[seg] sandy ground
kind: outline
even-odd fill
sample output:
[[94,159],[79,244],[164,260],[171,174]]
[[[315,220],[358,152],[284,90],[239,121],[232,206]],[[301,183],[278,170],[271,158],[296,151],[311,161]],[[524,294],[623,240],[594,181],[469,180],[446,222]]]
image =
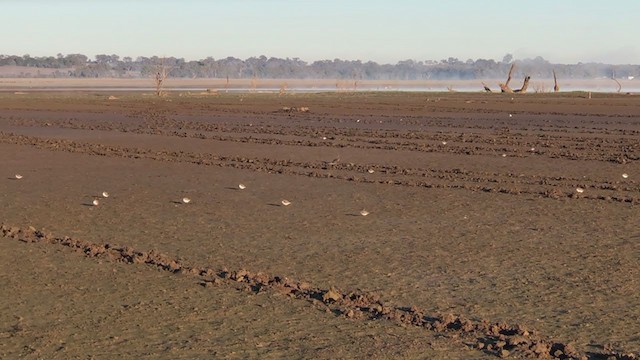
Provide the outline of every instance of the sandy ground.
[[233,271],[244,269],[304,281],[318,287],[326,297],[332,287],[341,295],[356,291],[377,294],[390,309],[420,308],[420,322],[393,314],[372,314],[372,306],[304,295],[284,296],[275,289],[257,293],[219,272],[221,284],[203,287],[199,278],[101,256],[90,256],[58,243],[28,242],[7,232],[0,242],[3,263],[0,285],[7,294],[0,301],[0,353],[7,357],[160,357],[385,358],[481,358],[496,355],[533,356],[520,346],[505,344],[478,325],[471,331],[433,325],[450,313],[472,321],[518,325],[548,343],[575,346],[575,357],[637,352],[640,347],[640,291],[638,207],[640,200],[640,97],[598,94],[591,99],[582,96],[471,94],[332,93],[287,95],[249,94],[155,98],[133,93],[89,93],[0,94],[0,221],[8,227],[41,229],[60,238],[67,236],[96,244],[116,244],[144,251],[156,250],[180,262]]

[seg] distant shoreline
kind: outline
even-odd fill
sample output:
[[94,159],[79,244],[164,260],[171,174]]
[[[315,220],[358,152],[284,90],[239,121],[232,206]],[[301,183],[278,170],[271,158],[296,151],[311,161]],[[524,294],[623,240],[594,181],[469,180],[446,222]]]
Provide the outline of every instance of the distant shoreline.
[[[182,78],[170,78],[166,80],[165,91],[200,91],[223,92],[227,91],[242,92],[279,91],[283,89],[288,92],[337,91],[423,91],[427,92],[448,91],[479,92],[483,90],[482,83],[486,83],[494,92],[499,91],[497,84],[505,79],[471,80],[360,80],[356,82],[352,80],[318,79],[229,79],[209,78],[186,79]],[[137,78],[133,79],[109,78],[0,78],[0,91],[99,91],[103,90],[116,91],[150,91],[154,89],[153,79]],[[574,91],[586,91],[616,93],[619,86],[611,79],[573,79],[564,81],[560,80],[561,92]],[[533,79],[527,92],[532,93],[547,93],[553,91],[553,79]],[[618,80],[622,86],[621,93],[640,93],[640,78],[632,80]],[[520,85],[518,81],[513,81],[512,86]]]

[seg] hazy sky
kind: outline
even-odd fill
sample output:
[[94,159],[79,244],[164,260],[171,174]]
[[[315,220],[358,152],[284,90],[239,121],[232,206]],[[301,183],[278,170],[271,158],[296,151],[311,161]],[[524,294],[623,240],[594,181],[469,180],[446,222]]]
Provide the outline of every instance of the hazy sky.
[[36,56],[81,53],[92,57],[97,54],[117,54],[121,56],[174,56],[192,60],[211,56],[217,59],[232,56],[243,58],[254,56],[297,57],[309,62],[324,59],[372,60],[383,63],[395,63],[400,60],[439,60],[454,56],[462,60],[482,58],[501,60],[505,54],[512,53],[517,59],[540,56],[553,62],[570,63],[595,61],[622,64],[640,64],[640,0],[597,1],[585,0],[542,0],[530,1],[508,0],[387,0],[174,0],[0,0],[0,54],[29,55]]

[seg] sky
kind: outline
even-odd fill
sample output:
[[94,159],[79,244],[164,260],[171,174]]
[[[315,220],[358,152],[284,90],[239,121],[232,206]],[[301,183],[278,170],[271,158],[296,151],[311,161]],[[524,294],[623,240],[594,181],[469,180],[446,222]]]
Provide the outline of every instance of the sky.
[[359,60],[393,64],[408,59],[419,61],[457,58],[463,61],[479,58],[501,60],[505,54],[513,54],[516,60],[541,56],[554,63],[602,62],[616,64],[640,64],[640,0],[593,1],[589,0],[542,0],[530,1],[508,0],[314,0],[110,0],[0,0],[0,54],[43,56],[78,53],[92,57],[98,54],[116,54],[122,56],[173,56],[190,60],[203,59],[210,56],[216,59],[232,56],[244,59],[254,56],[299,58],[308,62],[327,59]]

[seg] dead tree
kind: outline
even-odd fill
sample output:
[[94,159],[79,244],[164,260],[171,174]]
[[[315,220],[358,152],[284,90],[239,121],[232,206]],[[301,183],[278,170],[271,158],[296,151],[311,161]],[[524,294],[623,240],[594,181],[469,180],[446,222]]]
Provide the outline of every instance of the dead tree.
[[156,90],[156,96],[160,97],[165,95],[164,87],[164,83],[168,75],[168,69],[164,63],[164,59],[163,57],[158,65],[157,65],[155,74],[154,79]]
[[501,92],[505,93],[513,93],[513,91],[509,86],[509,82],[511,81],[512,77],[512,73],[514,69],[515,65],[515,63],[512,63],[512,64],[509,71],[507,79],[505,83],[500,83],[499,86],[501,88]]
[[553,88],[556,93],[560,91],[560,87],[559,87],[557,79],[555,70],[553,70],[554,84],[554,88]]
[[257,77],[255,75],[252,77],[251,84],[251,90],[252,92],[256,92],[257,88]]
[[621,88],[622,88],[621,84],[617,79],[613,78],[611,79],[613,80],[617,83],[618,87],[617,92],[619,93],[621,92]]
[[288,86],[287,82],[282,82],[280,86],[279,95],[280,96],[286,95],[287,88]]
[[518,93],[526,93],[529,83],[531,77],[530,76],[526,76],[523,82],[522,88],[514,90],[513,92]]
[[512,64],[509,71],[507,79],[505,83],[500,83],[499,85],[501,89],[501,92],[506,93],[526,93],[529,84],[530,78],[530,76],[525,76],[523,84],[521,88],[520,89],[512,90],[509,86],[509,82],[510,82],[512,78],[512,74],[516,63],[512,63]]

